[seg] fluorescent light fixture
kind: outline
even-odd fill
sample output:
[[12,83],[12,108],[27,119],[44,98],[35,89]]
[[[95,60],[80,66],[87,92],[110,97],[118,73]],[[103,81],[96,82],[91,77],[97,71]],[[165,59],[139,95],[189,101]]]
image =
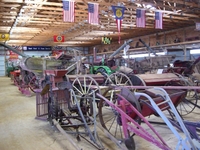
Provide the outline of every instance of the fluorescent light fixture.
[[[149,57],[149,54],[147,53],[145,54],[138,54],[126,56],[124,56],[122,57],[126,59],[127,58],[136,58]],[[160,53],[155,53],[158,55],[165,55],[165,52],[158,52]],[[152,53],[150,53],[150,57],[154,57],[156,56]]]
[[190,54],[200,54],[200,49],[192,49],[194,50],[190,50]]
[[124,59],[129,58],[136,58],[149,57],[149,54],[137,54],[135,55],[123,56],[123,58],[126,58]]
[[146,8],[148,8],[148,9],[152,7],[152,6],[148,4],[147,6],[146,4]]

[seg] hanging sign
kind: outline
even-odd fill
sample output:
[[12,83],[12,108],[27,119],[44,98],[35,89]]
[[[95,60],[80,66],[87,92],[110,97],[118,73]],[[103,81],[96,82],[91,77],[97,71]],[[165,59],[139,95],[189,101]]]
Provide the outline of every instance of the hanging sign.
[[22,48],[24,49],[22,50],[27,51],[51,51],[52,50],[51,46],[27,46]]
[[64,42],[64,36],[56,35],[53,36],[54,42]]
[[108,37],[102,37],[102,44],[111,44],[112,38]]
[[8,34],[0,34],[0,41],[8,41],[9,40],[9,36],[11,35]]
[[118,41],[120,44],[120,34],[122,21],[125,9],[125,7],[119,6],[112,6],[112,9],[114,13],[116,21],[118,32],[118,37],[119,37]]
[[123,19],[124,11],[125,11],[125,7],[121,6],[112,6],[112,9],[115,16],[115,20],[116,19],[122,20]]

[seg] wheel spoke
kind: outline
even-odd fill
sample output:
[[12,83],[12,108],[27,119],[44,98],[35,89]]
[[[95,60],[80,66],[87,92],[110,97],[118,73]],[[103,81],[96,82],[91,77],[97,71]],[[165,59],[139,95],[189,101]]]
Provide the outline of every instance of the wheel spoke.
[[84,82],[83,88],[84,86],[84,94],[88,93],[86,91],[87,86],[86,88],[87,84],[86,83],[86,77],[84,77],[84,81],[83,84]]
[[122,82],[122,78],[124,77],[120,75],[120,85]]
[[[99,94],[101,94],[100,89],[97,82],[91,77],[86,75],[82,75],[84,76],[77,76],[77,77],[72,84],[75,95],[78,101],[82,106],[85,111],[83,112],[87,115],[92,116],[94,111],[94,109],[96,113],[97,105],[93,104],[93,93],[99,92]],[[96,101],[96,98],[95,99]]]
[[74,90],[76,90],[78,92],[82,95],[83,95],[83,91],[82,93],[76,86],[73,86]]
[[[92,89],[90,89],[93,82],[91,79],[89,86],[87,86],[88,88],[86,93],[89,93],[89,91]],[[90,95],[91,94],[89,94],[89,95]]]
[[83,96],[84,92],[84,91],[82,87],[82,84],[81,84],[79,79],[78,78],[76,79],[78,82],[78,84],[82,92],[81,92]]

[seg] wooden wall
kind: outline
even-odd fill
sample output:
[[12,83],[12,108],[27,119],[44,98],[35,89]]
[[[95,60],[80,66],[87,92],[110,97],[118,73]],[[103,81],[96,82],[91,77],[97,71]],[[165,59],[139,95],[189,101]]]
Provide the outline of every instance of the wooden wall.
[[[131,48],[135,48],[144,47],[142,43],[140,43],[138,39],[142,39],[145,43],[151,46],[161,45],[168,44],[183,42],[190,41],[200,40],[200,32],[195,29],[195,26],[191,26],[193,27],[184,28],[170,31],[160,32],[159,32],[155,34],[132,38],[134,41],[130,44]],[[116,42],[113,43],[109,45],[99,45],[95,46],[97,53],[111,52],[111,53],[118,49],[124,42],[125,41],[121,41],[120,45]],[[89,54],[92,54],[93,52],[93,48],[95,47],[90,47],[89,50]]]

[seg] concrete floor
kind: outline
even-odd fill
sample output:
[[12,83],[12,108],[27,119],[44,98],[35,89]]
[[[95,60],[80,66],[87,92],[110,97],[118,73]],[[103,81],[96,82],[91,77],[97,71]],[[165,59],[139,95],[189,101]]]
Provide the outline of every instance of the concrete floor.
[[[35,96],[27,97],[21,94],[8,77],[0,77],[0,150],[73,150],[74,148],[70,142],[68,141],[66,137],[53,127],[46,121],[42,121],[35,118],[36,114]],[[154,125],[155,128],[158,132],[164,139],[169,146],[174,150],[177,143],[176,138],[166,126]],[[154,150],[159,148],[142,139],[135,135],[136,149],[139,150]],[[114,150],[118,149],[115,144],[108,139],[103,133],[100,133],[100,137],[102,140],[107,150]],[[91,150],[95,149],[95,148],[83,140],[78,143],[75,137],[71,136],[72,140],[84,150],[91,149]],[[193,113],[185,117],[188,120],[195,120],[199,121],[199,110],[197,107]]]

